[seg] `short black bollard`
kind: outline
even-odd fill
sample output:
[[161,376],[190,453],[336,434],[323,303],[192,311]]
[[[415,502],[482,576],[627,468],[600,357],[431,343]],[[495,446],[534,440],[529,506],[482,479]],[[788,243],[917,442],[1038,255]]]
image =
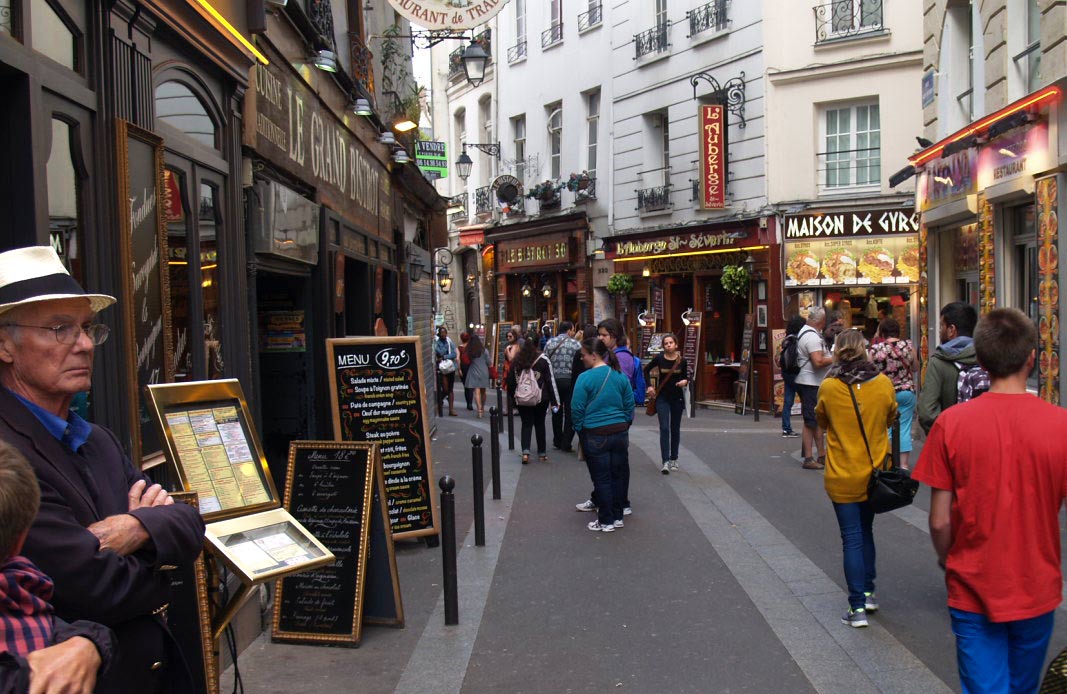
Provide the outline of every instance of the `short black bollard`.
[[900,467],[901,452],[900,425],[899,419],[893,424],[891,431],[891,452],[893,464],[894,467]]
[[495,501],[501,499],[500,449],[500,443],[499,439],[500,431],[500,411],[495,407],[490,407],[490,437],[492,490],[493,488],[492,497]]
[[471,437],[472,449],[473,506],[474,508],[475,546],[485,546],[484,484],[483,457],[482,447],[483,439],[480,435],[476,434]]
[[760,422],[760,413],[759,408],[760,404],[758,371],[753,367],[752,374],[752,399],[754,422]]
[[514,427],[513,414],[514,404],[510,395],[507,396],[507,423],[508,445],[509,450],[515,450]]
[[457,572],[454,489],[456,480],[445,474],[439,481],[441,514],[441,535],[444,597],[445,601],[445,625],[455,625],[459,624],[458,613],[458,576]]
[[496,410],[499,414],[503,412],[503,390],[502,386],[498,385],[497,390],[497,401]]

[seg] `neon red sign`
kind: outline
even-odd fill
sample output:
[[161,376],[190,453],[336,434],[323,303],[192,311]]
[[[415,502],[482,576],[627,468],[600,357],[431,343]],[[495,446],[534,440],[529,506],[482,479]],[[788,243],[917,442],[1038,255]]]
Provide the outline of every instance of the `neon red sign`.
[[705,104],[700,106],[699,119],[700,123],[701,163],[701,201],[703,209],[721,209],[726,206],[725,195],[725,181],[724,110],[721,105]]

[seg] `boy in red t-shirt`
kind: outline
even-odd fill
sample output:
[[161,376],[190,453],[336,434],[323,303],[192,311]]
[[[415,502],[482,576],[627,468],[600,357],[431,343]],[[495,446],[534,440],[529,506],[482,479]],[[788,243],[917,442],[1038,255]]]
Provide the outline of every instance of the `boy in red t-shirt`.
[[964,692],[1033,692],[1037,689],[1053,625],[1054,610],[1061,602],[1059,515],[1067,488],[1067,411],[1026,393],[1027,376],[1033,369],[1038,338],[1034,323],[1017,309],[997,309],[981,319],[973,335],[978,361],[991,375],[991,388],[985,395],[943,411],[932,428],[912,477],[932,487],[929,521],[932,542],[946,576],[949,609],[957,644],[958,669]]

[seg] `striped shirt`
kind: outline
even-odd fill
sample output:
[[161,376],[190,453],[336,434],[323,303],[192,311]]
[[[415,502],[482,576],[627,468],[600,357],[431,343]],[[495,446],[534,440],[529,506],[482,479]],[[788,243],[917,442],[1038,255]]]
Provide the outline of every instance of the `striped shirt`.
[[21,656],[52,645],[54,625],[53,609],[49,602],[53,593],[53,581],[25,557],[14,556],[0,566],[0,650],[8,651]]

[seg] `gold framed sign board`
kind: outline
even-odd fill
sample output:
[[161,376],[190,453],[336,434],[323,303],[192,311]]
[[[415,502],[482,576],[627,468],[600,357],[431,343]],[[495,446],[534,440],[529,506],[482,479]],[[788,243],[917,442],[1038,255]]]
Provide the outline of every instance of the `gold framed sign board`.
[[[205,555],[202,551],[192,565],[166,572],[170,585],[170,607],[167,612],[168,628],[179,645],[193,675],[194,685],[197,694],[219,694],[219,675],[218,651],[212,635],[211,620],[211,609],[208,596]],[[175,492],[170,495],[178,503],[186,503],[198,509],[196,492]]]
[[297,522],[282,508],[207,524],[204,537],[222,560],[245,584],[252,585],[293,573],[310,570],[333,563],[336,558],[327,548]]
[[[276,584],[271,636],[273,641],[299,643],[325,643],[347,646],[359,646],[367,599],[390,602],[394,618],[399,612],[399,584],[382,491],[381,468],[376,444],[326,441],[297,441],[291,443],[285,494],[287,510],[325,544],[338,559],[335,564],[281,579]],[[385,569],[388,581],[385,585],[372,584],[373,594],[368,596],[368,574],[372,562]],[[374,533],[387,544],[377,546],[371,541]]]
[[167,269],[168,247],[164,219],[165,188],[163,184],[164,152],[163,140],[151,133],[121,119],[115,119],[115,148],[117,167],[117,197],[121,230],[119,251],[122,266],[128,270],[121,275],[124,342],[128,346],[127,375],[131,413],[132,458],[143,465],[146,459],[158,455],[161,447],[146,399],[141,396],[144,386],[173,380],[169,278]]
[[437,534],[439,526],[438,511],[432,495],[433,475],[428,422],[427,396],[422,389],[424,368],[418,336],[332,338],[327,340],[328,379],[336,440],[377,443],[382,463],[391,530],[394,538],[417,537]]

